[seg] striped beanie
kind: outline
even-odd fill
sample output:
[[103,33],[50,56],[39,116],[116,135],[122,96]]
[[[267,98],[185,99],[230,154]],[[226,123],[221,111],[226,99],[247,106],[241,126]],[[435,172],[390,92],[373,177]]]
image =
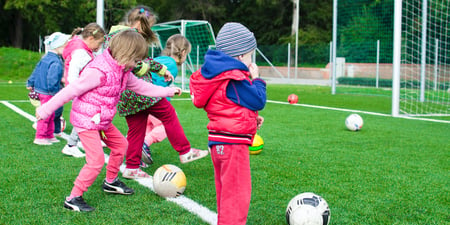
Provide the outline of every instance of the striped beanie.
[[224,25],[220,30],[217,36],[216,41],[216,49],[232,57],[233,57],[245,54],[253,50],[257,47],[256,40],[253,33],[244,26],[242,24],[233,22],[229,22]]

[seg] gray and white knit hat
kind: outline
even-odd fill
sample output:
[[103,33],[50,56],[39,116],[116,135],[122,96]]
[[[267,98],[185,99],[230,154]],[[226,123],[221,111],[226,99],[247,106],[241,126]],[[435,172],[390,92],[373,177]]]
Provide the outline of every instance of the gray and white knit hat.
[[232,57],[233,57],[245,54],[255,49],[257,46],[256,40],[253,33],[243,25],[239,23],[233,22],[229,22],[224,25],[220,30],[217,36],[216,41],[216,49]]

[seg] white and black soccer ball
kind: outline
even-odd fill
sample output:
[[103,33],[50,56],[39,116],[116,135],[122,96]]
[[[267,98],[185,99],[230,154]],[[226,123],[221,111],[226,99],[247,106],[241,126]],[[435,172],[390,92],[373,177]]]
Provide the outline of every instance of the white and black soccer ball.
[[306,192],[298,195],[293,198],[289,203],[286,210],[286,220],[289,225],[328,225],[331,217],[330,210],[328,205],[326,201],[320,196],[314,193],[310,192]]
[[184,173],[181,169],[176,166],[170,164],[166,164],[158,168],[155,172],[153,178],[153,186],[155,191],[159,196],[164,197],[176,197],[182,195],[185,190],[186,186],[186,177]]
[[357,114],[351,114],[346,118],[345,123],[346,127],[351,131],[358,131],[362,128],[363,124],[363,120],[362,117]]

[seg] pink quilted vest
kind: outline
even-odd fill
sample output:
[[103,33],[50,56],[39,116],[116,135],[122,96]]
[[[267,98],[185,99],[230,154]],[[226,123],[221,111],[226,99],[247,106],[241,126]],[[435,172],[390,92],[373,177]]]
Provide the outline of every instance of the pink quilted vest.
[[[72,104],[72,108],[70,121],[73,125],[73,126],[91,130],[104,130],[108,128],[112,121],[115,115],[117,110],[116,106],[120,98],[120,94],[125,90],[127,81],[131,71],[124,71],[124,66],[120,66],[112,57],[108,48],[102,54],[98,56],[84,68],[92,68],[97,70],[104,75],[99,86],[74,99]],[[100,121],[98,124],[93,121],[93,119],[98,113],[100,116]],[[79,76],[89,76],[85,69]]]

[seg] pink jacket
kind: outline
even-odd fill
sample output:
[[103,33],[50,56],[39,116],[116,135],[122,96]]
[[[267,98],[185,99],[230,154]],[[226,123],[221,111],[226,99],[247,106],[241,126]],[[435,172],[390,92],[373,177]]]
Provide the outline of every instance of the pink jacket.
[[116,106],[119,100],[121,94],[125,89],[129,89],[139,94],[154,97],[172,97],[175,93],[175,89],[171,87],[165,87],[157,86],[137,78],[129,71],[124,71],[124,66],[119,64],[112,57],[108,48],[102,54],[98,56],[86,66],[78,79],[59,92],[48,102],[37,109],[37,113],[43,120],[58,108],[67,102],[73,99],[70,122],[77,128],[92,130],[103,130],[109,127],[116,113]]

